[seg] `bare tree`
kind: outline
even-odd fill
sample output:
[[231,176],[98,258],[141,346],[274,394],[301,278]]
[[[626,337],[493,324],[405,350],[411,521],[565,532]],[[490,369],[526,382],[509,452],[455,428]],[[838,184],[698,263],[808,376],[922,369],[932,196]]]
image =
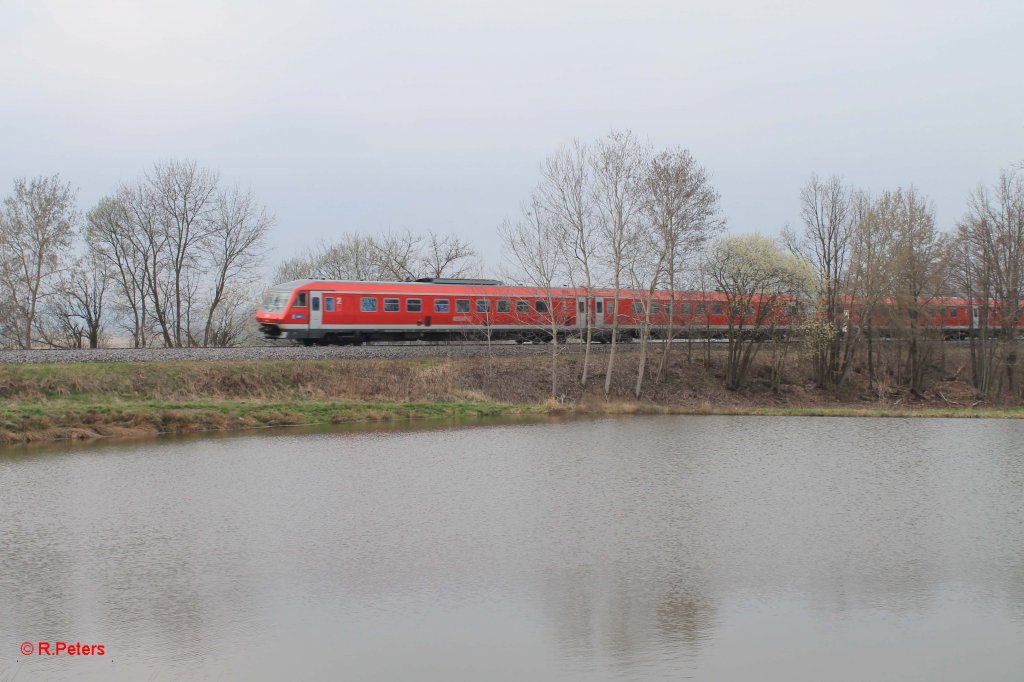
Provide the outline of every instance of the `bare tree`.
[[147,346],[151,319],[164,345],[175,347],[216,344],[218,338],[224,338],[225,320],[234,320],[233,314],[221,310],[230,294],[233,301],[248,289],[262,259],[263,241],[273,221],[251,193],[237,188],[221,191],[217,174],[190,161],[171,160],[157,165],[139,181],[121,187],[115,198],[103,200],[89,215],[89,241],[92,249],[114,268],[119,296],[128,315],[134,346]]
[[675,295],[685,267],[693,264],[692,255],[701,252],[712,237],[724,228],[725,220],[720,212],[718,192],[712,187],[707,173],[686,149],[673,148],[658,153],[650,160],[644,179],[644,213],[651,226],[656,244],[652,247],[664,254],[665,283],[670,296],[666,337],[657,373],[660,378],[669,354],[674,334],[676,306]]
[[[154,255],[165,260],[166,266],[161,270],[150,270],[151,290],[158,313],[167,345],[177,346],[194,345],[191,323],[200,278],[195,270],[201,266],[201,247],[214,231],[215,225],[212,216],[216,209],[218,177],[215,173],[201,168],[193,161],[172,160],[158,165],[146,176],[145,189],[151,202],[158,211],[151,236]],[[166,274],[167,278],[157,278],[157,274]]]
[[203,333],[203,346],[210,345],[214,340],[214,324],[230,285],[242,279],[252,280],[263,255],[262,245],[273,221],[251,192],[242,192],[236,187],[219,196],[211,218],[212,227],[206,249],[213,278],[211,295]]
[[[628,279],[631,288],[641,292],[640,301],[634,301],[633,305],[639,304],[641,317],[640,322],[640,354],[634,392],[636,398],[640,397],[646,372],[646,364],[652,324],[651,317],[655,307],[654,294],[664,275],[664,269],[668,254],[659,241],[659,235],[653,225],[645,221],[639,221],[633,233],[633,251],[627,267]],[[673,306],[670,301],[668,306],[671,310]],[[638,311],[631,311],[634,315]]]
[[[994,344],[989,339],[989,326],[997,327],[1002,348],[1002,378],[997,387],[1013,394],[1020,393],[1017,379],[1018,347],[1016,326],[1024,311],[1024,176],[1012,169],[1002,172],[998,181],[991,189],[980,187],[970,196],[967,214],[959,225],[962,259],[961,281],[967,286],[969,300],[980,295],[980,304],[971,300],[971,305],[980,308],[981,329],[976,343],[972,335],[972,352],[975,357],[974,385],[985,395],[992,389]],[[995,310],[989,311],[989,299]]]
[[[886,300],[893,291],[893,271],[891,266],[895,237],[892,224],[886,220],[878,205],[865,194],[858,191],[854,196],[855,227],[850,239],[849,288],[856,302],[855,311],[848,333],[855,334],[867,341],[867,361],[869,381],[873,384],[878,380],[875,357],[876,322],[884,316],[887,309]],[[852,353],[854,343],[847,343],[847,352]],[[828,333],[833,334],[839,331],[830,325]],[[827,345],[831,347],[834,342],[830,335]],[[850,364],[847,359],[846,368]]]
[[595,254],[597,243],[591,151],[586,144],[576,139],[571,146],[562,148],[542,164],[542,177],[537,196],[553,225],[560,233],[558,243],[564,254],[571,280],[581,283],[585,291],[585,346],[580,381],[584,387],[588,380],[593,331],[593,292],[595,273]]
[[372,237],[349,233],[332,243],[323,242],[294,258],[282,262],[275,271],[275,281],[280,282],[308,278],[336,280],[366,281],[383,279],[378,269],[377,248]]
[[251,312],[258,306],[258,300],[253,296],[254,290],[244,281],[230,281],[223,293],[210,327],[208,345],[219,347],[236,346],[243,342],[258,339],[260,334]]
[[149,242],[134,227],[129,211],[119,198],[103,198],[88,214],[85,237],[91,257],[99,263],[105,263],[111,272],[120,305],[127,320],[127,329],[131,335],[133,347],[139,348],[147,345],[148,310],[147,295],[148,290]]
[[912,187],[883,193],[875,206],[879,219],[888,224],[884,229],[891,231],[893,238],[890,261],[893,305],[889,306],[892,327],[898,330],[906,348],[906,381],[914,393],[921,394],[924,389],[926,374],[935,344],[931,342],[938,331],[930,318],[934,317],[936,300],[947,281],[948,242],[936,231],[933,210],[925,199]]
[[995,389],[997,365],[996,358],[997,343],[991,336],[991,307],[983,302],[992,300],[990,288],[991,277],[989,273],[990,268],[978,238],[982,236],[977,233],[971,223],[963,220],[957,227],[956,238],[951,249],[951,256],[954,264],[951,279],[964,295],[967,312],[967,333],[969,340],[971,382],[981,396],[987,396]]
[[61,272],[59,283],[49,306],[50,321],[56,330],[49,331],[46,325],[41,326],[41,331],[48,345],[64,348],[81,348],[87,344],[89,348],[98,348],[102,339],[108,291],[114,279],[110,264],[92,253],[87,253],[82,259]]
[[417,277],[444,278],[466,278],[479,274],[479,267],[477,263],[477,253],[470,243],[454,235],[440,235],[432,231],[423,242],[421,252],[418,258]]
[[433,232],[424,237],[407,230],[378,237],[348,232],[333,243],[324,242],[296,257],[282,262],[274,273],[278,282],[306,278],[364,281],[392,280],[409,281],[424,277],[441,278],[473,277],[479,270],[476,252],[470,243],[454,235],[443,235]]
[[382,279],[398,281],[411,281],[417,279],[419,263],[424,240],[422,236],[414,234],[410,229],[397,232],[388,232],[372,241],[378,270]]
[[640,214],[642,198],[641,187],[645,166],[650,155],[648,146],[642,144],[630,133],[614,132],[597,143],[592,161],[594,184],[594,202],[597,214],[601,243],[599,249],[613,289],[612,318],[611,342],[604,389],[606,397],[610,392],[618,338],[619,303],[622,280],[630,257],[634,234]]
[[136,270],[143,278],[143,292],[141,299],[142,326],[140,330],[143,345],[147,345],[146,338],[150,321],[148,313],[152,313],[153,339],[160,338],[165,346],[174,346],[173,328],[175,311],[166,302],[169,296],[167,282],[170,278],[165,273],[168,267],[168,259],[165,252],[168,242],[167,234],[162,225],[160,207],[145,182],[124,185],[118,190],[117,199],[127,219],[127,231],[131,234],[130,241],[138,244],[138,252],[144,259],[144,265]]
[[556,282],[566,273],[559,246],[560,233],[557,227],[553,225],[539,198],[535,195],[529,204],[522,207],[520,219],[513,221],[505,221],[499,229],[500,235],[517,268],[519,275],[516,279],[523,283],[543,290],[546,304],[544,314],[548,322],[551,341],[551,398],[558,398],[558,369],[559,339],[562,323],[555,291]]
[[79,217],[76,207],[76,192],[57,175],[30,179],[20,178],[14,181],[13,194],[3,200],[3,210],[0,214],[0,284],[3,288],[2,294],[15,320],[6,331],[13,343],[22,348],[31,348],[41,301],[52,293],[51,284],[59,275],[63,267]]
[[818,318],[830,327],[829,342],[820,349],[815,362],[815,376],[818,387],[839,386],[845,378],[848,366],[843,361],[851,356],[843,351],[842,345],[851,338],[844,334],[848,301],[848,263],[850,242],[854,226],[851,207],[851,191],[837,175],[825,180],[814,174],[801,190],[800,197],[803,231],[799,234],[787,233],[786,238],[791,250],[805,259],[814,269],[818,277],[820,293]]

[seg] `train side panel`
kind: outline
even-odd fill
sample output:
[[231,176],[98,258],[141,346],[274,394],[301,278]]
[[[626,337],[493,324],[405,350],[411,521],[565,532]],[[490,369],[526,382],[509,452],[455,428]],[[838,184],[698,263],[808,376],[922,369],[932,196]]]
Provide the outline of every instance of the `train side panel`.
[[[434,339],[470,337],[523,340],[548,338],[552,321],[566,334],[585,330],[588,314],[593,323],[594,339],[608,340],[614,326],[622,336],[638,336],[649,320],[653,337],[665,337],[671,324],[673,336],[720,336],[729,328],[730,318],[735,327],[757,334],[768,328],[785,331],[793,322],[797,304],[796,299],[753,300],[741,310],[730,310],[727,295],[716,292],[680,292],[675,295],[629,291],[593,290],[589,298],[583,289],[560,289],[554,292],[554,312],[548,310],[548,295],[544,290],[518,287],[376,282],[345,282],[302,280],[271,288],[256,316],[266,336],[312,343],[399,339]],[[917,324],[940,331],[948,337],[963,337],[977,331],[985,305],[947,297],[918,305]],[[847,326],[862,325],[864,315],[871,315],[871,327],[882,335],[896,335],[909,321],[911,314],[897,315],[893,301],[882,301],[867,313],[856,299],[842,303]],[[999,327],[999,313],[989,301],[989,328]]]

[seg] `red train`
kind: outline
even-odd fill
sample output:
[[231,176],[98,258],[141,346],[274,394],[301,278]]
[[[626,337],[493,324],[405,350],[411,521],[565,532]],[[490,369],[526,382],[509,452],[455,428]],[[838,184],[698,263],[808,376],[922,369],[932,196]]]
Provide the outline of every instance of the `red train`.
[[[522,341],[550,339],[553,318],[561,336],[585,330],[588,312],[596,341],[609,341],[615,321],[621,338],[636,337],[645,321],[646,292],[620,290],[617,304],[614,290],[593,290],[589,302],[585,290],[574,288],[553,289],[550,301],[545,289],[506,286],[495,280],[427,279],[414,282],[368,282],[300,280],[277,285],[267,292],[255,318],[267,339],[290,339],[307,345],[360,344],[367,341],[432,340],[475,338]],[[654,337],[666,334],[672,305],[672,325],[676,336],[719,336],[729,327],[726,295],[707,292],[677,292],[673,298],[666,293],[655,293],[651,303],[650,320]],[[972,326],[965,299],[945,299],[929,308],[927,326],[940,327],[947,336],[965,336]],[[745,328],[752,329],[770,320],[775,329],[787,330],[790,326],[795,302],[786,301],[775,310],[761,310],[757,301],[740,314]],[[881,319],[877,328],[883,332],[887,321]],[[977,328],[977,306],[973,308]]]

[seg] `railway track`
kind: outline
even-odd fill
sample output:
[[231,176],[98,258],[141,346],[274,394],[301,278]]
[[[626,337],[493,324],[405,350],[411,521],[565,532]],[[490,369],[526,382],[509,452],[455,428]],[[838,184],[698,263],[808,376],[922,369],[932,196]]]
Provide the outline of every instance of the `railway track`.
[[[331,346],[315,347],[265,345],[224,348],[116,348],[61,350],[43,349],[21,350],[0,350],[0,365],[95,363],[127,363],[150,362],[330,359],[341,358],[364,359],[390,359],[424,357],[469,357],[541,355],[550,353],[550,346],[545,344],[522,344],[506,343],[465,342],[445,344],[409,343],[376,343],[359,346]],[[577,343],[561,346],[566,353],[582,352],[582,346]],[[593,349],[600,350],[600,345],[594,345]]]
[[[279,345],[271,344],[224,348],[113,348],[68,350],[58,349],[0,350],[0,365],[95,363],[126,363],[149,362],[267,360],[298,360],[348,358],[355,359],[391,359],[425,357],[494,357],[545,355],[550,354],[550,344],[517,344],[505,341],[493,343],[466,341],[445,343],[410,342],[390,343],[382,342],[365,344],[361,346],[319,346]],[[560,345],[562,353],[581,353],[584,346],[576,341]],[[607,352],[609,345],[596,343],[592,347],[592,353]],[[619,349],[627,352],[638,348],[637,344],[619,343]],[[946,345],[965,346],[970,342],[965,340],[946,340]],[[877,339],[876,344],[885,345],[895,342],[890,339]],[[713,344],[718,347],[724,346],[723,340],[714,340]],[[687,342],[683,338],[675,341],[680,347]],[[660,345],[660,341],[652,340],[651,344]],[[695,340],[694,344],[702,344],[704,340]],[[800,343],[796,339],[785,343]]]

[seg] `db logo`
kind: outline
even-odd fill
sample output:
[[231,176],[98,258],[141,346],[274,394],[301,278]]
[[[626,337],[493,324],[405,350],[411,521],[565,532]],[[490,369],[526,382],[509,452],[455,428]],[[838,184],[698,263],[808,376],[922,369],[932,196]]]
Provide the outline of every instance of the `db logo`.
[[25,642],[21,643],[20,650],[23,655],[28,656],[32,654],[34,650],[34,645],[30,642]]

